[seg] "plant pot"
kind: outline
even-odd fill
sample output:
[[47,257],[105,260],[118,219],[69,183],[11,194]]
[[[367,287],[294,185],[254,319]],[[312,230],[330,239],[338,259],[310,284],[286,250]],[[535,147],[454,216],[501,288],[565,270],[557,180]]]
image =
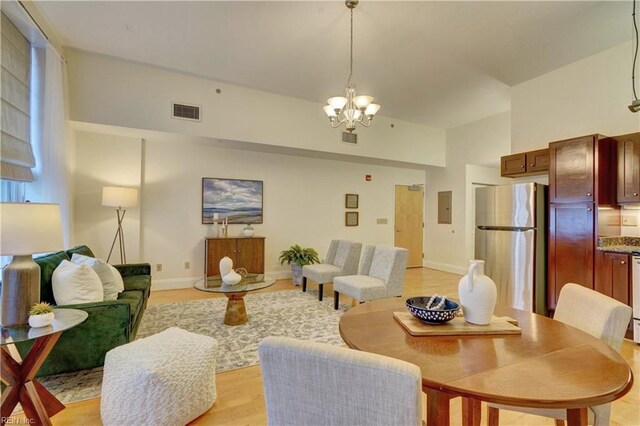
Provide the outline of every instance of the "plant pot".
[[38,315],[33,315],[29,316],[29,325],[33,328],[45,327],[51,324],[55,317],[54,313],[50,311],[50,313]]
[[302,283],[302,266],[299,265],[295,263],[291,263],[292,275],[292,280],[294,285],[300,286]]

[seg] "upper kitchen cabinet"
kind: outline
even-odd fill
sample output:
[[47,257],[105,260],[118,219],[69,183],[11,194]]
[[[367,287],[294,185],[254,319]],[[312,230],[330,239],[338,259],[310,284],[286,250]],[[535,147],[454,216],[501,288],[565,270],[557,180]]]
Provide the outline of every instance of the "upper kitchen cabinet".
[[617,140],[618,156],[617,198],[618,204],[631,203],[640,203],[640,133],[636,133],[628,135],[620,136],[614,138]]
[[590,135],[588,136],[550,143],[550,165],[549,169],[550,181],[550,203],[569,203],[592,202],[602,205],[610,205],[615,203],[614,195],[615,181],[615,157],[616,149],[615,140],[601,135]]
[[538,150],[515,154],[501,157],[501,177],[516,177],[543,174],[547,173],[549,169],[549,149],[545,148],[545,149]]

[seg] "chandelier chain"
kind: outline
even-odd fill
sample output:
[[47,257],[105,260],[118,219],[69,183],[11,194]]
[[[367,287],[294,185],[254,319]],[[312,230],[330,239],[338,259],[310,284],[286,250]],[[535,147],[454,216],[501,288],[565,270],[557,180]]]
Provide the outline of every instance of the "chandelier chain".
[[351,84],[353,72],[353,8],[351,8],[350,11],[350,72],[347,84],[347,86],[350,86]]

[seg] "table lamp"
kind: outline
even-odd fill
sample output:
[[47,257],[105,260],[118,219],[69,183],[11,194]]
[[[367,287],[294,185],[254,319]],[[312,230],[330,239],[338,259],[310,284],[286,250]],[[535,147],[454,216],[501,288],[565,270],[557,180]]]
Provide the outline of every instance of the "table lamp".
[[109,262],[111,256],[117,239],[119,241],[120,259],[121,264],[126,264],[126,256],[124,236],[122,228],[122,224],[126,211],[126,207],[136,207],[138,200],[138,190],[134,188],[116,187],[103,187],[102,198],[102,205],[108,207],[116,207],[117,219],[117,230],[113,240],[112,245],[107,258],[107,262]]
[[58,204],[24,203],[0,203],[0,255],[13,255],[12,261],[2,271],[2,289],[0,307],[0,324],[7,327],[28,324],[28,313],[31,306],[35,303],[40,302],[40,267],[33,261],[32,254],[43,253],[63,249],[63,241],[60,208]]

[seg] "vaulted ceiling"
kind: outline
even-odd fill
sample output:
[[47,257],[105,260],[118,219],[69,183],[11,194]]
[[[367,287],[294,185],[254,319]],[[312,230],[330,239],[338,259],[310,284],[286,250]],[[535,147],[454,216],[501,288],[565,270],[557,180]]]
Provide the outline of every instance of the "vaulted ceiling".
[[[442,128],[449,128],[510,109],[510,87],[632,39],[631,1],[469,1],[361,1],[354,13],[354,79],[359,94],[371,94],[382,106],[381,115]],[[66,46],[168,68],[225,82],[322,103],[330,96],[342,95],[349,71],[349,12],[342,1],[172,2],[142,1],[36,1],[37,5]]]

